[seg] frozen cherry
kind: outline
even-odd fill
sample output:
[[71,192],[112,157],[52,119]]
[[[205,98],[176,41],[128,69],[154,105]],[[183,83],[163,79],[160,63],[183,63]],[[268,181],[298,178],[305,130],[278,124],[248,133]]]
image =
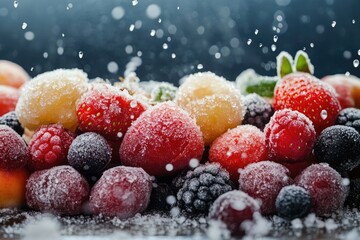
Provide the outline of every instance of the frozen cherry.
[[151,177],[141,168],[118,166],[110,169],[104,172],[102,176],[92,189],[90,196],[90,208],[92,213],[112,217],[117,217],[123,219],[129,218],[145,210],[149,203],[152,187]]
[[81,213],[85,204],[88,199],[89,191],[89,187],[87,182],[82,175],[70,166],[57,166],[52,168],[35,172],[28,179],[26,186],[26,201],[29,207],[35,210],[39,211],[52,213],[58,215],[76,215]]
[[280,164],[274,162],[268,161],[261,161],[263,162],[254,163],[250,164],[246,167],[240,171],[239,185],[239,189],[247,193],[252,197],[260,201],[261,203],[261,214],[271,214],[275,213],[275,204],[276,198],[278,194],[283,187],[288,185],[292,183],[292,180],[289,176],[289,170],[285,167]]

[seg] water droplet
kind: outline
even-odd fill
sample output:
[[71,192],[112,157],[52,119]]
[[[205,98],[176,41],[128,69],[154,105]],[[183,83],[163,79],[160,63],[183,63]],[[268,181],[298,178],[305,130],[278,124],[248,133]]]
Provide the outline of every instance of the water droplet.
[[80,59],[82,59],[84,54],[82,51],[79,51],[78,55]]
[[150,36],[155,36],[156,32],[153,28],[150,33]]
[[135,6],[138,4],[138,0],[132,0],[132,5]]
[[355,24],[356,22],[354,18],[352,21],[352,24]]
[[273,36],[273,41],[276,43],[278,40],[278,36],[276,35]]
[[350,72],[347,71],[345,74],[345,76],[348,76],[346,77],[350,76]]
[[63,37],[65,37],[65,34],[63,33],[60,35]]
[[332,21],[331,26],[334,28],[336,25],[336,21]]
[[342,180],[342,184],[343,186],[347,186],[351,183],[350,182],[349,178],[343,178]]
[[43,56],[45,59],[48,58],[48,54],[49,53],[45,52],[44,51]]
[[169,172],[173,170],[174,168],[172,164],[167,164],[165,167],[165,169]]
[[222,58],[221,57],[221,53],[217,52],[218,53],[214,53],[216,54],[214,55],[216,59]]
[[254,31],[255,35],[257,35],[259,31],[258,29],[255,29],[255,33]]
[[19,1],[14,1],[13,4],[14,8],[17,8],[19,3],[17,2]]
[[199,160],[195,158],[192,158],[189,162],[189,166],[192,168],[197,168],[195,167],[199,166]]
[[32,72],[34,69],[34,67],[31,67],[30,71]]
[[358,55],[360,56],[360,48],[358,51]]
[[33,32],[29,31],[28,31],[26,32],[25,32],[24,36],[26,40],[31,41],[35,38],[35,34]]
[[70,10],[73,6],[73,4],[71,3],[69,3],[66,8],[68,10]]
[[57,50],[58,55],[63,55],[64,51],[64,48],[62,47],[58,47]]
[[276,46],[277,45],[273,44],[271,45],[271,49],[273,52],[276,51]]
[[357,59],[356,58],[353,62],[353,65],[356,69],[359,65],[359,60]]
[[176,54],[174,53],[172,53],[171,56],[172,59],[175,59],[176,58]]
[[112,61],[108,63],[107,66],[107,70],[111,73],[115,73],[117,72],[119,68],[117,63],[113,61]]
[[203,65],[202,64],[198,64],[197,67],[198,71],[199,70],[203,69]]
[[177,6],[177,10],[181,9],[179,8],[181,7]]
[[168,49],[168,45],[169,44],[165,43],[162,45],[163,49]]
[[320,116],[322,120],[326,120],[328,116],[328,114],[326,110],[322,110],[320,114]]
[[250,45],[252,43],[252,39],[248,39],[247,41],[247,45]]
[[158,23],[161,23],[162,21],[162,19],[160,17],[158,20]]
[[261,43],[260,42],[259,47],[262,47],[264,45]]
[[23,30],[27,28],[27,23],[25,22],[22,23],[22,28]]
[[132,31],[134,30],[135,26],[134,24],[131,24],[129,28],[129,31],[133,32]]
[[314,43],[310,43],[310,47],[313,48],[314,47]]
[[117,135],[118,138],[120,138],[124,135],[123,134],[122,132],[118,132]]

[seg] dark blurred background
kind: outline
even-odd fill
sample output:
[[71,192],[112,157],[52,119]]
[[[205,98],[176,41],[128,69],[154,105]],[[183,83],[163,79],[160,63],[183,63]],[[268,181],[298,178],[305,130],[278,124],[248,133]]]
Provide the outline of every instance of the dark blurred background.
[[239,73],[248,68],[254,68],[259,74],[275,75],[275,59],[280,51],[287,51],[293,55],[300,49],[305,50],[310,56],[315,68],[315,75],[319,77],[330,74],[349,72],[360,77],[360,68],[356,64],[360,54],[360,0],[354,0],[213,0],[160,0],[156,1],[150,0],[59,0],[55,1],[47,0],[0,0],[0,59],[6,59],[20,64],[32,77],[42,72],[58,68],[81,68],[88,73],[90,78],[101,77],[113,80],[124,74],[125,67],[132,57],[137,56],[142,59],[142,64],[136,71],[141,80],[169,81],[175,83],[185,75],[199,71],[211,71],[233,81]]

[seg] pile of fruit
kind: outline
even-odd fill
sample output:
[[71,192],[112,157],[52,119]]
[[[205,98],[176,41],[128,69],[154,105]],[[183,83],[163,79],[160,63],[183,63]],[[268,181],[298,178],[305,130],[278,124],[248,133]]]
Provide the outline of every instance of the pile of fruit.
[[167,83],[153,82],[149,83],[141,82],[133,75],[114,84],[98,78],[90,82],[83,71],[76,69],[60,69],[41,74],[32,79],[17,65],[6,61],[0,61],[0,208],[28,208],[57,215],[69,215],[88,214],[125,219],[149,209],[170,212],[174,207],[189,215],[204,214],[209,220],[220,221],[235,235],[244,235],[246,226],[260,215],[265,216],[277,215],[288,221],[306,216],[312,212],[320,216],[328,216],[346,206],[358,207],[360,203],[360,80],[355,77],[343,75],[328,76],[320,80],[313,75],[313,68],[305,52],[299,51],[294,60],[289,54],[281,53],[278,58],[278,76],[270,77],[260,76],[249,70],[239,76],[235,83],[209,72],[198,73],[188,76],[179,88]]

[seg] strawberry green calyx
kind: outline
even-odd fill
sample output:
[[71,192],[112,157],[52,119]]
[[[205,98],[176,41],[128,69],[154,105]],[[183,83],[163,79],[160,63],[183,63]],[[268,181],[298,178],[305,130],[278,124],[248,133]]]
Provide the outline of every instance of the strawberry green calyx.
[[151,100],[155,102],[161,102],[170,101],[174,100],[177,90],[177,87],[169,83],[163,82],[159,84],[152,90],[151,95]]
[[314,73],[314,66],[311,64],[310,59],[308,56],[308,54],[301,50],[300,50],[296,53],[295,60],[295,68],[297,72],[304,72],[312,74]]
[[277,74],[279,78],[283,78],[284,76],[293,72],[293,59],[290,54],[284,51],[283,51],[277,56],[276,61],[277,59]]

